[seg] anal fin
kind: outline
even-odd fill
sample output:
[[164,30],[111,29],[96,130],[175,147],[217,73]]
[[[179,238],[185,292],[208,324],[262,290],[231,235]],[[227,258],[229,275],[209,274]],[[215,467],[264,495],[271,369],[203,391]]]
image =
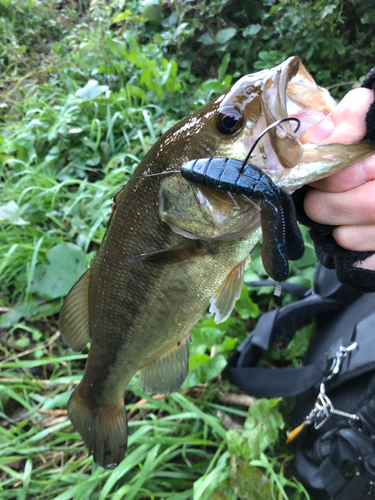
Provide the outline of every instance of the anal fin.
[[189,338],[177,343],[176,348],[168,352],[165,356],[161,357],[152,363],[143,368],[140,372],[139,383],[142,389],[149,394],[168,394],[178,391],[183,383],[188,373],[188,361],[189,355],[187,343]]
[[59,329],[63,339],[72,349],[80,352],[90,340],[89,327],[88,300],[88,292],[90,273],[90,269],[88,269],[71,289],[66,297],[61,310],[59,320]]
[[244,271],[250,259],[250,254],[249,257],[245,259],[232,269],[215,295],[211,299],[209,312],[215,315],[215,322],[218,323],[225,321],[230,315],[237,300],[240,296],[241,292],[244,275]]

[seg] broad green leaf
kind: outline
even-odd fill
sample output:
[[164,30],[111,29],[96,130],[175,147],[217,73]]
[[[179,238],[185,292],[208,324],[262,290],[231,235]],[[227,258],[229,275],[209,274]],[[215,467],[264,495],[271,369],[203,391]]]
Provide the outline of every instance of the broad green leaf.
[[201,354],[197,353],[189,356],[189,369],[192,370],[210,360],[210,356],[206,354]]
[[366,9],[366,13],[360,19],[362,24],[371,24],[375,23],[375,9]]
[[250,299],[246,285],[243,284],[240,297],[235,304],[235,308],[242,319],[255,318],[259,317],[259,308],[257,304],[256,304]]
[[207,32],[205,32],[196,40],[204,45],[211,45],[215,43],[215,41],[211,34]]
[[206,80],[200,87],[199,92],[200,90],[200,93],[206,92],[210,95],[213,93],[217,93],[217,94],[221,93],[226,90],[227,86],[220,81],[214,80]]
[[15,202],[12,200],[4,205],[0,205],[0,222],[6,222],[15,225],[25,225],[30,223],[23,219],[20,215],[21,210]]
[[110,89],[107,85],[99,85],[98,81],[94,80],[89,80],[85,86],[80,89],[76,91],[76,96],[77,96],[84,99],[91,100],[95,99],[97,97],[108,90]]
[[53,299],[65,296],[73,285],[86,270],[86,258],[84,253],[76,244],[62,242],[51,249],[48,256],[49,262],[47,266],[37,265],[31,287],[31,291],[47,299]]
[[235,339],[228,336],[226,336],[223,341],[217,348],[218,352],[233,351],[236,347],[238,343],[239,342]]
[[199,325],[193,329],[192,334],[192,345],[201,345],[203,344],[212,346],[216,344],[221,343],[224,332],[223,330],[216,327],[204,327]]
[[58,312],[61,307],[61,300],[45,303],[40,303],[40,301],[35,300],[31,300],[26,303],[17,303],[9,312],[5,313],[0,316],[0,327],[11,327],[18,323],[22,318],[26,318],[29,320],[35,321],[45,316],[50,316]]
[[235,455],[231,457],[230,473],[230,484],[236,493],[238,498],[242,499],[261,500],[272,500],[273,498],[271,490],[271,484],[267,476],[265,475],[263,470],[257,467],[252,466]]
[[19,322],[23,315],[22,311],[15,307],[8,312],[1,315],[0,318],[0,327],[9,327],[13,326]]
[[226,29],[219,30],[216,34],[216,41],[220,44],[224,44],[233,38],[237,33],[237,29],[233,28],[224,28]]
[[283,418],[277,407],[281,399],[260,399],[251,406],[248,411],[248,416],[245,422],[243,433],[240,435],[234,430],[227,431],[227,442],[229,451],[231,455],[235,455],[248,462],[249,460],[258,458],[263,451],[269,446],[278,441],[279,434],[279,430],[284,428],[284,423]]
[[304,356],[308,348],[311,341],[315,334],[316,326],[312,324],[304,327],[297,331],[294,335],[291,341],[288,345],[283,354],[284,359],[288,360],[292,360],[295,358]]
[[254,36],[261,31],[262,27],[260,24],[252,24],[243,30],[243,36],[247,37],[248,36]]
[[194,386],[200,383],[204,383],[218,376],[221,372],[226,366],[227,362],[224,356],[220,354],[211,358],[206,355],[196,355],[192,356],[192,360],[190,361],[194,367],[189,373],[183,385],[183,388],[186,389]]
[[123,20],[127,20],[131,15],[131,11],[127,10],[123,11],[125,12],[121,12],[115,15],[112,20],[112,23],[117,23]]
[[106,41],[110,50],[113,55],[114,56],[120,59],[127,59],[127,55],[126,45],[108,37]]
[[139,87],[132,85],[126,85],[125,90],[128,95],[132,97],[135,97],[146,100],[148,103],[149,99],[144,90]]
[[15,341],[15,345],[16,345],[22,348],[23,349],[29,346],[30,344],[30,339],[27,337],[22,337]]

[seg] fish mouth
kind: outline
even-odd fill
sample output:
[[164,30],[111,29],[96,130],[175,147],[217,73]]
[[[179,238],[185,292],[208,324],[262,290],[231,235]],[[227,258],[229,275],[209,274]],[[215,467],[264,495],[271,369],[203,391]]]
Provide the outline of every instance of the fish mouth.
[[286,111],[286,117],[299,119],[301,123],[299,130],[295,135],[298,139],[303,132],[323,119],[327,114],[331,112],[336,105],[335,101],[332,97],[327,89],[318,86],[298,57],[292,56],[279,66],[286,66],[282,70],[282,76],[280,80],[280,92],[284,99],[284,106]]
[[[299,131],[293,132],[290,122],[285,122],[270,132],[272,146],[277,153],[282,167],[291,168],[299,163],[301,152],[297,146],[297,142],[300,146],[299,138],[303,132],[323,119],[335,106],[335,102],[326,89],[319,87],[297,56],[292,56],[271,71],[269,79],[265,82],[263,94],[264,102],[264,109],[267,125],[270,125],[278,120],[288,118],[298,119],[300,123]],[[286,149],[287,154],[283,153]]]
[[[320,122],[334,107],[336,103],[326,89],[319,87],[303,65],[298,57],[293,56],[274,68],[270,69],[262,80],[262,112],[257,124],[256,131],[259,135],[264,129],[281,120],[292,118],[301,122],[297,131],[294,122],[285,121],[273,128],[265,135],[260,144],[255,150],[251,161],[265,172],[276,182],[282,177],[286,169],[291,169],[300,163],[303,152],[303,147],[299,139],[302,133],[312,126]],[[254,141],[254,136],[247,140]]]

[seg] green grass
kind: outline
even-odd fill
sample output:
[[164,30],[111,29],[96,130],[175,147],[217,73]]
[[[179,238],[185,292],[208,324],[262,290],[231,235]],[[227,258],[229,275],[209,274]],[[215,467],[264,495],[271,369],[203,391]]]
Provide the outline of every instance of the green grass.
[[[262,312],[293,300],[287,293],[277,300],[266,288],[244,290],[231,318],[217,326],[209,316],[194,329],[190,349],[190,373],[182,391],[162,399],[145,396],[134,379],[125,395],[129,420],[129,449],[123,462],[112,472],[97,467],[67,418],[66,405],[70,394],[81,378],[87,353],[77,354],[62,345],[57,328],[58,314],[65,294],[94,257],[103,236],[113,196],[122,187],[155,140],[175,122],[202,106],[250,67],[238,55],[240,39],[235,39],[235,17],[225,1],[217,0],[206,5],[199,21],[185,5],[171,6],[120,0],[113,6],[86,0],[0,0],[0,364],[0,498],[20,500],[97,500],[145,499],[196,500],[253,499],[294,500],[310,498],[302,485],[290,475],[292,453],[284,446],[290,411],[289,402],[271,400],[255,403],[248,409],[237,397],[238,391],[220,374],[230,353],[250,332]],[[309,242],[304,259],[292,265],[290,280],[309,286],[312,281],[315,257]],[[247,41],[246,51],[253,54],[254,66],[261,69],[291,54],[274,50],[274,42],[265,36],[271,47],[260,57]],[[288,350],[287,359],[298,365],[312,331],[305,331]],[[258,250],[245,274],[248,280],[265,275]],[[221,42],[213,46],[208,36],[199,41],[206,20]],[[255,427],[250,436],[243,431],[245,422],[251,420]],[[258,24],[251,24],[254,40],[261,32]],[[280,353],[270,352],[268,362],[277,362]],[[247,36],[239,17],[237,29]],[[322,68],[322,79],[330,77]],[[201,64],[194,63],[198,52]],[[207,69],[213,57],[214,66]]]

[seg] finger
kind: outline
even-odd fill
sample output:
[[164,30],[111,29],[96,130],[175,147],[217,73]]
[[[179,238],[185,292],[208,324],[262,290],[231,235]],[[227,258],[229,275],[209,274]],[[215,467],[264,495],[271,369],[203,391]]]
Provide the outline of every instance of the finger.
[[373,92],[368,89],[360,88],[351,91],[343,98],[334,110],[319,123],[309,128],[301,135],[300,139],[301,143],[306,143],[329,144],[333,143],[348,144],[358,141],[364,138],[366,134],[366,126],[364,118],[373,100]]
[[362,261],[363,262],[358,262],[353,266],[356,267],[357,267],[369,270],[375,270],[375,254]]
[[375,181],[371,181],[352,190],[341,193],[328,193],[321,191],[315,189],[307,192],[304,202],[304,208],[308,217],[316,222],[332,225],[349,225],[356,224],[360,225],[375,224]]
[[375,223],[374,225],[354,226],[341,226],[333,230],[332,234],[337,244],[344,249],[355,251],[375,251]]
[[331,176],[314,182],[309,185],[323,191],[330,192],[341,192],[349,190],[359,186],[367,182],[375,179],[375,155],[374,155],[364,160],[363,161]]

